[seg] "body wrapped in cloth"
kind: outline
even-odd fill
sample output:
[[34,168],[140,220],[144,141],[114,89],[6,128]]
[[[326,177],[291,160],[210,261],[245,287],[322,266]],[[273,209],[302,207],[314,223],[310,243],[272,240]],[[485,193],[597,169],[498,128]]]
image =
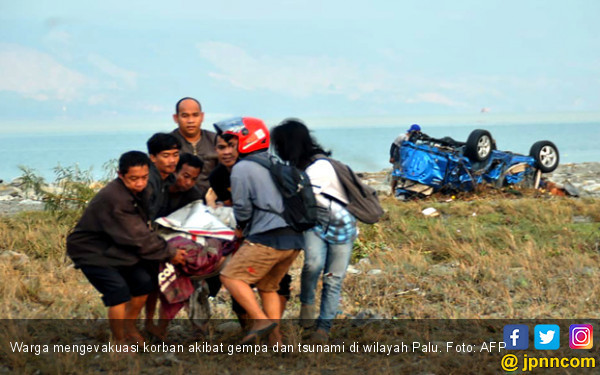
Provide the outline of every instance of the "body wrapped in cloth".
[[166,217],[157,219],[156,223],[161,226],[159,232],[173,247],[187,250],[185,266],[174,266],[168,262],[160,265],[159,282],[162,317],[169,320],[173,319],[180,310],[189,303],[190,307],[190,319],[200,327],[210,316],[207,287],[203,280],[219,273],[229,255],[234,253],[238,247],[238,242],[234,241],[233,230],[222,222],[226,221],[230,225],[235,226],[231,208],[225,206],[215,210],[204,205],[200,202],[195,202],[186,206]]

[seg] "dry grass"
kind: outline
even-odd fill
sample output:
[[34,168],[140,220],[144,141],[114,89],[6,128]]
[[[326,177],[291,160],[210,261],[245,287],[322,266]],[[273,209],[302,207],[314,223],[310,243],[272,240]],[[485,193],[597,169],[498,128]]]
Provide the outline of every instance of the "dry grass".
[[[345,280],[341,310],[347,318],[369,310],[374,314],[391,319],[523,319],[600,318],[600,270],[599,266],[600,220],[600,201],[592,199],[571,199],[550,197],[534,193],[522,196],[504,192],[489,196],[471,195],[460,201],[443,202],[434,198],[424,201],[400,202],[387,198],[383,203],[387,213],[381,222],[372,226],[361,226],[361,234],[355,245],[353,261],[360,274],[349,274]],[[7,257],[0,258],[0,317],[4,319],[103,319],[106,313],[98,294],[79,271],[74,269],[65,257],[65,238],[75,219],[68,215],[59,218],[43,212],[0,218],[0,250],[11,250],[28,256],[28,261]],[[42,367],[41,373],[79,373],[85,367],[94,372],[146,372],[148,367],[170,373],[187,373],[202,360],[207,373],[223,371],[222,362],[233,372],[279,372],[283,369],[296,373],[327,373],[343,365],[354,373],[369,368],[369,357],[318,354],[300,357],[297,353],[279,359],[266,355],[244,355],[245,360],[234,361],[226,354],[214,354],[209,361],[197,353],[174,357],[154,356],[112,362],[69,353],[47,362],[37,358],[32,362],[3,348],[0,354],[5,368],[27,373]],[[428,368],[437,373],[440,369],[417,357],[381,358],[381,373],[395,373]],[[397,337],[381,330],[340,330],[333,331],[332,342],[351,342],[355,339],[378,341]],[[89,342],[107,340],[106,324],[82,330]],[[225,296],[219,296],[213,303],[215,318],[232,318]],[[4,328],[0,333],[2,343],[18,333],[25,340],[45,336],[48,332],[14,332]],[[289,321],[284,326],[291,344],[302,342],[302,331]],[[292,269],[294,294],[298,294],[301,262],[297,261]],[[298,297],[293,297],[288,306],[287,317],[297,318],[299,307]],[[437,217],[425,217],[420,213],[426,207],[434,207],[442,214]],[[476,373],[464,364],[455,363],[455,373]],[[226,337],[225,342],[235,343],[240,337],[236,334]],[[380,274],[368,274],[373,269],[382,270]],[[480,373],[489,372],[482,367]]]

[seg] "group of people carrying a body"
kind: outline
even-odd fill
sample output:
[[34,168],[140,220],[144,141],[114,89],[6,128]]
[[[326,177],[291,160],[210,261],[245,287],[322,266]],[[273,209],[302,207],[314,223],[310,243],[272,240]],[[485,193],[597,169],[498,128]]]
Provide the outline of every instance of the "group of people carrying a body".
[[[232,205],[237,225],[235,235],[244,242],[220,272],[220,276],[207,281],[214,296],[223,285],[232,296],[235,311],[246,329],[242,343],[252,343],[265,337],[272,346],[283,343],[279,323],[290,293],[290,277],[287,272],[301,250],[305,250],[301,281],[301,302],[300,323],[311,330],[310,339],[317,342],[326,342],[338,308],[342,283],[350,260],[353,243],[357,233],[356,218],[344,208],[347,196],[330,162],[315,155],[329,155],[311,136],[307,127],[299,119],[286,119],[270,130],[257,118],[238,118],[214,124],[216,133],[202,129],[203,113],[200,103],[192,98],[183,98],[176,105],[176,112],[172,117],[179,127],[170,133],[157,133],[147,141],[148,154],[138,151],[125,152],[119,159],[118,177],[105,186],[91,201],[76,226],[67,238],[67,253],[101,295],[107,308],[111,331],[115,340],[124,343],[145,341],[135,322],[146,305],[146,328],[151,332],[157,329],[153,321],[156,305],[158,264],[166,261],[178,266],[185,262],[185,250],[174,248],[153,230],[151,222],[199,199],[204,199],[207,205]],[[318,205],[318,222],[316,226],[303,232],[297,232],[282,218],[283,206],[282,197],[271,177],[269,170],[257,162],[244,159],[251,154],[254,159],[270,159],[270,153],[305,172],[309,178]],[[315,308],[315,292],[321,273],[323,281],[320,309]],[[258,290],[263,306],[256,299],[253,287]]]

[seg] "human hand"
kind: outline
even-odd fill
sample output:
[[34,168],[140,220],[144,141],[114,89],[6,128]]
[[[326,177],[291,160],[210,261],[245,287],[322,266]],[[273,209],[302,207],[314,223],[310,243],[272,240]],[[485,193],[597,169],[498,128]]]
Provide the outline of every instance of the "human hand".
[[388,162],[393,164],[395,161],[393,157],[392,157],[388,160],[390,161]]
[[185,256],[187,252],[185,249],[178,249],[177,248],[176,253],[170,260],[170,264],[171,263],[174,265],[181,265],[185,264],[186,260],[185,261]]
[[207,206],[214,208],[216,208],[216,202],[218,198],[216,193],[215,192],[212,188],[209,188],[205,195],[205,199]]

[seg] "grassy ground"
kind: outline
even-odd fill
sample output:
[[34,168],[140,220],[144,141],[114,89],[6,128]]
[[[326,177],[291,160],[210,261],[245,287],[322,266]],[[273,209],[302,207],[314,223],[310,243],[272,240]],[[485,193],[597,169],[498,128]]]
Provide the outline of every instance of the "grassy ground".
[[[348,275],[344,284],[341,309],[346,319],[358,314],[394,319],[557,319],[565,318],[600,319],[600,200],[559,198],[537,192],[506,191],[472,194],[453,199],[443,196],[423,201],[400,202],[388,197],[382,202],[387,212],[378,225],[362,226],[353,257],[353,267],[361,273]],[[28,260],[9,256],[0,258],[0,319],[104,319],[106,312],[97,293],[65,257],[65,237],[77,218],[73,215],[36,212],[0,218],[0,248],[27,255]],[[3,346],[0,369],[31,373],[42,365],[43,373],[77,373],[86,365],[90,371],[118,372],[122,371],[145,372],[148,365],[155,371],[173,373],[186,372],[198,364],[198,353],[158,360],[156,356],[115,363],[74,355],[56,356],[57,361],[26,361]],[[220,361],[226,361],[230,372],[275,372],[326,373],[340,366],[349,367],[349,354],[337,355],[316,354],[301,361],[296,353],[288,357],[254,356],[235,357],[241,361],[227,361],[231,356],[224,354],[201,358],[208,372],[223,370]],[[447,367],[437,361],[428,361],[417,355],[392,361],[382,356],[382,372],[405,372],[398,369],[418,368],[425,372],[446,373]],[[359,328],[333,330],[332,343],[351,342],[356,339],[377,341],[401,336],[382,334],[385,330],[371,330],[369,334]],[[228,297],[222,296],[213,301],[215,319],[233,318],[225,301]],[[102,323],[100,330],[92,324],[86,334],[89,342],[107,340],[107,327]],[[468,361],[456,363],[456,373],[493,373],[499,366],[474,371]],[[301,342],[302,331],[289,321],[284,324],[290,344]],[[361,371],[369,368],[369,360],[354,356],[351,368]],[[292,268],[294,294],[299,293],[299,270],[302,262],[298,261]],[[288,305],[288,317],[298,317],[299,303],[295,295]],[[420,211],[432,206],[441,214],[436,217],[425,217]],[[239,333],[220,339],[233,345],[239,339]],[[1,340],[5,343],[14,332],[3,328]],[[31,338],[48,333],[38,331],[27,335]],[[170,339],[186,338],[172,334]],[[491,335],[500,341],[501,334]]]

